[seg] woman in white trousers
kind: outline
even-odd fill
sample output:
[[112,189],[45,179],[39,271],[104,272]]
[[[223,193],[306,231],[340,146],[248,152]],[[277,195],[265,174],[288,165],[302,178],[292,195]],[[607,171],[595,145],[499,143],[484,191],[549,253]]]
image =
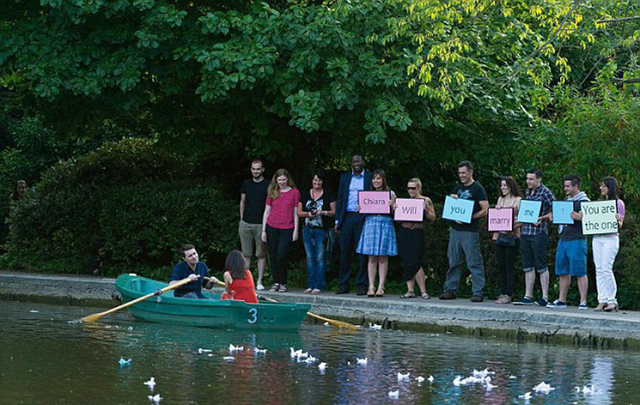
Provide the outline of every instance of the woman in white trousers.
[[[595,264],[596,274],[596,282],[598,298],[598,305],[594,311],[604,311],[609,312],[618,310],[618,304],[616,299],[617,287],[613,270],[613,265],[619,249],[619,233],[595,235],[592,241],[593,256]],[[617,210],[616,218],[618,223],[618,229],[621,228],[624,220],[625,210],[624,202],[619,197],[619,189],[617,180],[613,177],[605,177],[600,186],[601,200],[616,200]]]

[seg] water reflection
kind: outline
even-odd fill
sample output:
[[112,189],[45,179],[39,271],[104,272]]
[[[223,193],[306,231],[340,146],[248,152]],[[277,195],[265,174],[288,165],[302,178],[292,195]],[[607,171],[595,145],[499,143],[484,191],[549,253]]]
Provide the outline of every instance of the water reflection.
[[[396,331],[362,331],[348,333],[321,326],[304,325],[298,333],[255,333],[183,327],[136,322],[123,313],[94,324],[68,324],[68,320],[87,315],[79,308],[0,302],[0,403],[52,404],[99,404],[146,403],[150,391],[143,383],[154,376],[157,384],[154,392],[162,394],[164,404],[188,403],[199,404],[222,402],[221,398],[233,398],[233,403],[276,404],[432,403],[489,404],[620,404],[637,402],[635,388],[639,381],[636,370],[640,367],[640,353],[582,349],[455,337],[450,335],[424,334]],[[473,370],[492,370],[490,390],[485,384],[453,385],[455,376],[468,377]],[[314,365],[300,362],[290,356],[290,347],[308,352],[318,360]],[[533,388],[543,381],[555,388],[547,394],[533,392]],[[229,344],[244,346],[245,350],[233,354],[233,361],[223,360],[229,354]],[[118,364],[120,357],[133,359],[130,366],[121,368]],[[595,386],[597,395],[582,393],[583,386]],[[434,377],[433,383],[415,381],[416,376]],[[398,381],[397,373],[410,374],[409,380]],[[399,389],[399,399],[389,398],[388,393]],[[319,362],[327,362],[327,369],[322,373],[318,368]],[[356,358],[367,358],[367,365],[357,365]],[[265,354],[255,354],[255,347],[268,349]],[[529,402],[520,397],[527,392],[533,393]]]

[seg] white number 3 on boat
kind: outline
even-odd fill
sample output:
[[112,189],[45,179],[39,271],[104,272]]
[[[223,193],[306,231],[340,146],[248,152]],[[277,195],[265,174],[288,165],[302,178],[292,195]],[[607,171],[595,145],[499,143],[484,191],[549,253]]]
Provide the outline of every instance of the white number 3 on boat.
[[247,319],[248,323],[253,324],[257,322],[258,318],[257,314],[258,310],[255,308],[251,308],[249,311],[250,316],[248,320]]

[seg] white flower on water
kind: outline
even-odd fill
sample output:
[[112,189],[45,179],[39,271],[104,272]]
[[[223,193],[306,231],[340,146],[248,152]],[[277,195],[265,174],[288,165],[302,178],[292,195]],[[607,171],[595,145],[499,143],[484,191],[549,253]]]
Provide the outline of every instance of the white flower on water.
[[161,394],[157,394],[153,396],[149,395],[148,398],[150,401],[158,405],[163,398],[159,395]]
[[323,362],[318,365],[318,369],[321,371],[324,371],[326,369],[327,365],[325,362]]
[[257,354],[266,354],[267,350],[268,349],[260,349],[256,347],[254,349],[254,353]]
[[509,379],[517,379],[517,377],[513,375],[511,375],[510,374]]
[[368,362],[368,359],[366,358],[362,358],[364,359],[357,358],[356,361],[357,359],[357,364],[360,365],[366,366]]
[[223,360],[228,361],[234,361],[235,359],[235,357],[231,356],[227,356],[223,357]]
[[399,390],[395,390],[397,391],[390,391],[389,390],[388,397],[394,399],[398,399],[399,397]]
[[431,374],[427,380],[431,383],[433,383],[434,379],[434,378]]
[[[585,386],[584,385],[581,391],[583,395],[589,395],[598,394],[594,385],[591,385],[591,387]],[[577,386],[576,388],[578,388]]]
[[198,351],[199,354],[205,353],[209,353],[213,351],[211,349],[207,349],[199,348]]
[[456,386],[460,386],[461,384],[461,378],[460,376],[456,376],[456,377],[453,382],[453,385]]
[[39,311],[35,310],[30,310],[30,313],[39,313]]
[[230,353],[234,353],[238,351],[243,351],[244,349],[244,347],[242,346],[235,346],[231,344],[229,346],[229,351]]
[[399,381],[408,380],[411,373],[403,374],[399,372],[397,374],[397,380]]
[[533,390],[533,391],[547,394],[551,391],[556,389],[554,388],[553,388],[548,384],[544,383],[546,382],[541,382],[541,383],[534,387]]
[[132,360],[133,359],[124,360],[126,359],[122,358],[119,361],[119,363],[120,367],[129,366]]
[[325,322],[324,325],[326,327],[330,327],[331,325],[327,322]]
[[527,400],[531,399],[532,395],[531,397],[531,392],[527,392],[523,395],[520,395],[519,398],[523,398],[523,399]]
[[144,385],[147,385],[151,391],[153,391],[156,384],[154,377],[151,377],[149,380],[149,381],[144,382]]
[[425,381],[425,378],[421,376],[419,376],[416,378],[414,379],[419,383],[421,383]]
[[369,323],[369,328],[373,330],[380,330],[382,329],[382,325],[375,324]]

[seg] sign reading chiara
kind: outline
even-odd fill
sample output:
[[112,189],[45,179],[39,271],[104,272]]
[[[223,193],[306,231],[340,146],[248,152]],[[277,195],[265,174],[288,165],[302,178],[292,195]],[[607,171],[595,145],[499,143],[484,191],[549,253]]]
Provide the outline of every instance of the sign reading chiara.
[[389,191],[360,191],[358,194],[359,212],[362,214],[390,214],[391,204],[391,195]]

